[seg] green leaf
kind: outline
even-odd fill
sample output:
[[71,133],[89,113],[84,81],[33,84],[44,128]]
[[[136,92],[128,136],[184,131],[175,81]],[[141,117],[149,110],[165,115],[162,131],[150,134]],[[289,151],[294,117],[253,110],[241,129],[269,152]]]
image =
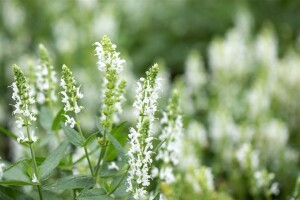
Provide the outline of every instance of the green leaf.
[[4,172],[6,172],[12,169],[17,166],[21,163],[26,161],[30,161],[30,159],[26,159],[28,158],[24,159],[18,161],[4,170]]
[[115,177],[120,176],[126,173],[129,167],[128,163],[127,165],[126,163],[122,168],[122,169],[117,171],[109,170],[103,170],[101,174],[100,172],[100,177],[103,178]]
[[85,142],[78,132],[72,128],[69,127],[64,125],[62,122],[61,125],[63,129],[65,135],[69,142],[75,145],[76,146],[83,147],[83,146]]
[[121,144],[119,142],[113,135],[119,134],[119,133],[122,129],[125,123],[125,122],[116,127],[110,132],[112,133],[107,132],[107,134],[111,142],[119,154],[119,155],[122,159],[124,161],[128,161],[128,159],[126,155],[126,153],[123,148]]
[[19,161],[10,166],[3,171],[3,179],[6,180],[21,182],[31,182],[31,180],[25,173],[24,168],[23,170],[24,163],[30,163],[31,159],[23,159]]
[[113,194],[116,199],[134,199],[130,197],[130,193],[126,192],[128,186],[127,183],[126,179],[127,175],[126,173],[125,176],[118,186],[116,188],[114,192],[113,190]]
[[32,182],[27,182],[15,180],[10,180],[8,181],[0,181],[0,185],[8,185],[19,186],[34,185]]
[[153,151],[155,153],[157,153],[160,148],[163,144],[164,143],[166,142],[167,138],[165,139],[158,144]]
[[6,187],[0,186],[0,199],[7,200],[33,200],[33,198],[24,193],[23,192],[13,188]]
[[93,189],[87,190],[83,190],[76,199],[79,200],[113,200],[113,198],[107,195],[106,194],[105,190],[101,188],[95,188]]
[[52,124],[52,130],[55,131],[61,129],[62,114],[64,113],[64,109],[62,107],[55,117]]
[[89,136],[84,143],[84,146],[87,146],[96,136],[97,138],[97,136],[99,133],[99,131],[98,131],[94,133]]
[[39,122],[42,127],[46,130],[51,130],[52,124],[52,116],[50,108],[47,106],[42,106],[41,109],[39,116]]
[[15,134],[8,130],[2,127],[0,127],[0,132],[10,137],[11,138],[15,139],[16,141],[17,137]]
[[64,190],[69,189],[86,188],[90,188],[94,186],[95,185],[95,181],[92,177],[82,176],[68,176],[57,180],[55,183],[46,185],[44,186],[43,187],[44,190]]
[[157,194],[154,198],[153,200],[160,200],[160,193],[157,193]]
[[64,155],[69,143],[66,141],[62,142],[57,148],[48,155],[46,159],[41,166],[41,180],[45,180],[50,174],[58,165],[62,159]]

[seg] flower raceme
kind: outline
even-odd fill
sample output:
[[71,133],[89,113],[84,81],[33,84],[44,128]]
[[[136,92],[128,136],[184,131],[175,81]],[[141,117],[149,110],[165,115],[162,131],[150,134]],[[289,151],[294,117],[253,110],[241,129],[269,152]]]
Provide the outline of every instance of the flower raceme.
[[180,150],[182,146],[181,141],[182,141],[183,129],[182,117],[179,110],[179,98],[177,90],[174,90],[172,96],[169,100],[168,109],[167,107],[167,112],[163,112],[163,118],[161,119],[162,131],[159,137],[159,140],[164,142],[158,152],[155,159],[163,162],[163,166],[159,169],[154,167],[152,171],[152,176],[156,177],[158,175],[159,179],[169,184],[174,183],[176,181],[173,169],[179,162]]
[[62,76],[60,85],[63,89],[64,90],[60,92],[62,96],[62,101],[64,104],[64,109],[65,113],[64,115],[66,118],[65,125],[69,125],[73,129],[76,123],[76,122],[74,118],[68,115],[68,112],[73,112],[76,114],[80,112],[83,108],[83,106],[79,106],[77,100],[83,98],[83,94],[80,91],[80,86],[78,87],[70,69],[65,65],[63,65],[62,68]]
[[50,63],[50,61],[48,53],[45,47],[41,44],[39,46],[40,62],[40,63],[36,68],[36,86],[38,91],[37,92],[37,102],[40,104],[53,101],[53,102],[57,101],[56,90],[55,92],[57,80],[56,76],[56,72],[55,72],[53,67]]
[[101,72],[105,72],[105,76],[103,82],[102,96],[101,99],[103,99],[101,111],[101,123],[106,129],[110,131],[112,127],[113,122],[118,120],[117,119],[116,113],[121,113],[122,109],[121,104],[125,99],[123,95],[125,91],[126,81],[120,79],[120,74],[123,70],[123,65],[125,64],[125,60],[124,60],[119,57],[120,53],[116,51],[116,45],[111,43],[110,39],[105,35],[104,35],[100,43],[98,42],[95,43],[96,47],[95,51],[98,58],[98,63],[97,61],[98,68]]
[[[32,110],[32,106],[36,103],[34,98],[31,94],[30,91],[30,87],[23,73],[20,68],[16,65],[13,65],[14,79],[15,80],[11,86],[13,90],[12,98],[15,102],[13,114],[15,115],[16,119],[17,128],[21,129],[24,125],[25,126],[27,127],[31,125],[33,121],[36,121],[36,117],[37,111],[33,109]],[[20,137],[18,137],[18,142],[34,142],[38,139],[37,138],[34,134],[34,132],[31,133],[31,137],[28,138],[24,136],[24,132],[20,131]]]
[[146,74],[146,79],[142,78],[137,82],[138,86],[136,92],[135,102],[134,102],[133,106],[135,109],[135,113],[137,116],[137,123],[136,127],[130,127],[129,142],[130,148],[128,152],[130,169],[129,170],[129,175],[127,179],[128,187],[126,191],[133,194],[134,199],[143,199],[147,193],[145,187],[150,186],[150,174],[149,170],[151,166],[152,160],[151,156],[153,153],[152,137],[153,131],[153,124],[155,119],[154,115],[157,109],[158,92],[160,89],[160,80],[157,76],[158,72],[158,67],[156,63]]

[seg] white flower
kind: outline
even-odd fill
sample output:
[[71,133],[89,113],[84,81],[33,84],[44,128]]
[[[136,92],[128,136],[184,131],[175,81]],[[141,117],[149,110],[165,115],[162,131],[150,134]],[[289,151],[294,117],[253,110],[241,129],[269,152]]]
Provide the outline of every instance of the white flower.
[[108,169],[111,170],[119,170],[119,168],[116,164],[115,162],[111,162],[108,166]]
[[157,77],[158,68],[155,64],[147,73],[147,79],[139,79],[137,91],[135,101],[133,105],[135,109],[135,113],[138,117],[136,127],[131,127],[129,131],[131,132],[128,136],[129,140],[130,148],[128,152],[130,169],[129,170],[129,175],[127,179],[128,186],[126,191],[133,194],[134,199],[143,199],[147,193],[145,187],[149,186],[151,177],[150,174],[150,169],[152,162],[151,156],[153,153],[153,147],[152,143],[153,137],[151,136],[153,133],[153,124],[155,119],[154,115],[157,108],[158,91],[160,87],[159,79],[155,78]]
[[162,181],[163,179],[166,183],[170,184],[175,182],[176,181],[175,176],[173,171],[173,167],[169,166],[161,168],[159,176]]
[[[102,43],[97,42],[95,43],[96,47],[95,49],[96,55],[98,58],[98,63],[97,61],[98,69],[101,71],[112,70],[116,70],[118,74],[119,73],[123,70],[123,65],[125,64],[125,60],[119,58],[120,53],[115,51],[116,47],[116,45],[110,43],[110,40],[109,43],[111,44],[106,44],[109,42],[107,41],[108,37],[106,36],[104,36],[101,42]],[[105,43],[104,45],[111,45],[113,51],[107,52],[105,48],[104,50],[102,44]],[[108,65],[109,67],[109,68],[107,67]]]
[[25,142],[29,142],[29,139],[26,137],[25,137],[23,132],[21,130],[19,133],[19,137],[17,138],[17,142],[20,143]]
[[[257,151],[253,151],[251,145],[247,143],[246,143],[241,146],[241,147],[236,153],[236,157],[241,167],[245,169],[248,167],[250,167],[253,169],[257,169],[257,168],[259,164],[259,160],[258,153]],[[250,166],[247,165],[250,164]],[[249,162],[251,163],[248,163]]]
[[147,194],[147,191],[145,189],[141,188],[137,188],[134,192],[134,197],[133,195],[134,199],[144,199],[146,194]]
[[40,64],[36,66],[36,80],[37,92],[39,93],[40,97],[38,98],[38,102],[39,104],[43,104],[47,101],[54,101],[54,103],[57,99],[55,92],[56,94],[56,82],[57,84],[56,71],[55,73],[54,68],[50,63],[50,61],[48,53],[45,47],[41,44],[39,45],[40,63]]
[[83,106],[79,106],[78,103],[78,99],[79,99],[83,98],[83,94],[80,91],[80,86],[78,87],[76,86],[76,82],[70,70],[67,66],[63,65],[62,70],[62,76],[60,85],[61,85],[64,90],[59,93],[63,96],[61,96],[61,100],[64,105],[64,109],[65,113],[64,116],[66,117],[65,126],[69,125],[73,129],[76,123],[73,117],[71,117],[66,113],[74,111],[75,115],[79,113],[83,108]]
[[100,43],[98,42],[95,43],[96,46],[95,51],[98,58],[98,63],[97,61],[98,68],[101,72],[105,72],[105,76],[103,79],[103,86],[101,97],[102,100],[101,117],[100,117],[103,127],[109,130],[112,128],[112,124],[119,121],[117,114],[119,114],[123,111],[121,105],[125,99],[123,95],[126,86],[126,82],[120,80],[120,74],[123,69],[125,62],[126,61],[119,58],[120,53],[115,51],[116,45],[112,44],[109,38],[105,34]]
[[32,179],[33,184],[34,183],[38,183],[39,181],[35,173],[34,172]]
[[76,95],[79,99],[82,99],[83,97],[83,95],[80,91],[80,86],[77,88]]
[[16,119],[16,123],[18,128],[22,128],[22,127],[24,124],[24,120],[20,117],[19,116],[17,121]]
[[176,181],[173,169],[179,162],[179,157],[182,149],[183,143],[182,145],[183,137],[182,139],[183,133],[183,128],[182,117],[179,113],[179,109],[178,108],[179,104],[178,99],[178,94],[175,90],[172,96],[169,101],[167,112],[163,112],[163,117],[160,122],[163,128],[161,133],[159,136],[159,140],[164,143],[161,146],[155,159],[163,162],[163,163],[159,170],[160,170],[159,176],[160,180],[164,181],[169,184],[173,183]]
[[277,182],[273,182],[275,183],[272,183],[270,190],[272,194],[277,195],[275,196],[279,195],[280,191],[279,187],[279,183]]
[[206,167],[205,170],[206,185],[209,190],[214,190],[213,175],[211,169]]
[[36,136],[34,131],[31,131],[30,137],[31,137],[32,142],[36,142],[38,139],[38,137]]
[[[14,115],[16,115],[16,123],[18,128],[22,128],[23,126],[27,126],[31,124],[32,121],[36,121],[35,112],[34,108],[32,108],[35,101],[34,97],[32,95],[31,88],[28,84],[27,80],[20,68],[16,65],[14,65],[13,68],[14,72],[14,76],[15,82],[10,86],[13,90],[12,99],[15,100],[15,105],[13,105],[15,109],[13,112]],[[21,139],[18,140],[21,141]]]
[[65,121],[65,125],[68,126],[68,124],[71,128],[75,128],[74,127],[76,123],[75,119],[72,117],[67,116],[69,115],[63,115],[68,119]]
[[37,94],[37,101],[39,104],[43,104],[44,103],[46,99],[44,94],[40,92],[38,93]]
[[63,79],[61,79],[60,85],[65,91],[67,89],[65,80]]
[[0,163],[0,181],[2,178],[5,165],[4,163]]

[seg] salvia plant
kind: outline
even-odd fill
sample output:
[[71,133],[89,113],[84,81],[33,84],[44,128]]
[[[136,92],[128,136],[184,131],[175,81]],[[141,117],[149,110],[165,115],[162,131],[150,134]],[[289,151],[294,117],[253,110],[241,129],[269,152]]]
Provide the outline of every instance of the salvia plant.
[[[15,102],[12,106],[15,119],[15,125],[18,130],[18,136],[11,134],[24,149],[29,148],[31,157],[25,157],[11,165],[1,162],[1,185],[24,186],[29,185],[34,186],[29,191],[33,192],[33,198],[46,199],[50,198],[97,199],[129,198],[140,199],[159,198],[160,190],[150,188],[154,178],[151,174],[154,169],[160,171],[162,181],[169,183],[175,182],[175,171],[173,167],[179,163],[179,151],[175,146],[180,143],[183,128],[178,101],[178,93],[175,91],[170,101],[167,111],[163,113],[161,124],[162,128],[162,136],[157,137],[155,128],[159,123],[157,113],[158,101],[161,90],[161,80],[158,65],[154,64],[146,73],[146,76],[139,79],[136,85],[136,94],[132,107],[132,113],[136,120],[135,125],[125,130],[126,122],[120,123],[118,117],[122,112],[122,105],[125,100],[126,82],[121,76],[125,63],[120,54],[107,36],[103,36],[101,41],[95,43],[95,52],[98,59],[97,66],[101,73],[100,103],[95,125],[98,130],[89,134],[82,129],[80,115],[84,108],[81,102],[84,98],[81,85],[77,83],[76,78],[69,67],[62,65],[60,82],[57,81],[55,68],[51,65],[48,52],[43,45],[39,46],[40,61],[35,70],[31,70],[29,75],[33,80],[29,81],[18,65],[13,65],[14,81],[11,87],[13,91],[12,98]],[[162,167],[154,166],[155,162],[163,159],[164,153],[168,157]],[[89,169],[89,173],[78,170],[83,166]],[[21,178],[11,176],[11,173],[18,173],[22,174]],[[31,195],[25,194],[20,187],[18,191],[27,198]],[[58,138],[52,144],[48,144],[54,136]],[[50,150],[50,154],[43,155]],[[81,148],[84,153],[80,155]]]
[[[38,46],[39,57],[36,65],[22,66],[12,65],[14,82],[9,86],[12,101],[10,105],[13,121],[10,125],[10,131],[1,127],[0,131],[10,137],[11,160],[0,159],[0,199],[76,199],[80,200],[97,199],[135,199],[139,200],[178,199],[229,199],[288,199],[295,200],[300,198],[300,186],[298,152],[290,144],[291,130],[297,130],[297,123],[287,122],[285,118],[293,118],[298,105],[291,102],[286,103],[283,97],[293,93],[300,83],[295,66],[300,60],[294,52],[282,59],[277,58],[276,40],[270,29],[263,30],[256,39],[249,37],[250,26],[248,16],[241,15],[232,29],[222,38],[215,39],[209,47],[208,58],[211,72],[207,72],[197,51],[191,50],[187,57],[184,76],[175,77],[172,84],[167,71],[163,71],[161,64],[153,64],[141,78],[136,78],[131,71],[130,60],[125,59],[106,34],[99,42],[94,42],[94,59],[96,60],[92,75],[82,74],[86,69],[80,69],[63,64],[59,67],[54,66],[47,50],[42,44]],[[247,60],[244,65],[239,60]]]

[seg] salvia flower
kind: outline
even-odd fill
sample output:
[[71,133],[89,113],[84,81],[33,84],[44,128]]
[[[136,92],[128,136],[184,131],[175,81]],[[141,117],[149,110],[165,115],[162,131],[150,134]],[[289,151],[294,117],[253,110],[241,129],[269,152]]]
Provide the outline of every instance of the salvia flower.
[[33,96],[31,96],[30,89],[30,87],[23,73],[20,68],[16,65],[13,66],[14,78],[15,82],[10,86],[13,90],[12,99],[15,101],[13,114],[15,115],[16,119],[16,123],[18,128],[22,128],[24,126],[29,126],[34,121],[36,121],[36,111],[32,108],[35,104],[35,100]]
[[65,113],[64,115],[66,119],[65,124],[69,126],[73,129],[76,123],[75,119],[71,116],[68,115],[69,112],[79,113],[83,108],[83,106],[79,106],[78,103],[78,99],[79,99],[83,98],[83,94],[80,91],[80,86],[78,87],[76,82],[69,68],[65,65],[63,65],[62,68],[62,76],[60,85],[63,89],[64,90],[60,92],[62,96],[61,95],[62,99],[61,99],[64,104],[64,109]]
[[214,183],[214,177],[211,168],[205,166],[201,166],[200,168],[195,169],[190,172],[188,172],[185,178],[186,178],[186,180],[192,187],[195,191],[196,192],[202,193],[203,191],[204,193],[207,192],[213,191],[215,190]]
[[114,162],[112,162],[108,165],[108,169],[111,170],[119,170],[119,169],[118,165]]
[[116,51],[116,45],[111,43],[110,39],[105,35],[104,35],[100,43],[98,42],[95,43],[96,47],[95,51],[98,58],[97,66],[100,71],[105,72],[105,76],[103,82],[103,88],[102,99],[103,99],[101,111],[101,122],[104,127],[108,130],[110,130],[114,121],[117,121],[116,113],[121,113],[122,109],[121,104],[125,99],[123,95],[125,91],[126,84],[126,80],[120,80],[120,74],[123,70],[123,67],[126,61],[119,57],[120,53]]
[[[155,159],[164,163],[157,174],[161,180],[169,184],[175,182],[175,177],[173,169],[179,162],[180,150],[182,146],[181,140],[182,142],[183,128],[182,117],[179,112],[179,101],[178,103],[179,98],[177,90],[174,90],[173,94],[169,101],[167,112],[163,112],[163,116],[161,120],[162,132],[159,137],[160,141],[164,141],[164,142],[159,150],[157,155]],[[156,170],[156,168],[153,169]]]
[[50,63],[50,61],[48,53],[45,47],[41,44],[39,45],[40,63],[36,68],[36,77],[37,97],[37,101],[40,105],[46,102],[53,102],[57,101],[56,90],[56,85],[57,81],[56,74],[53,67]]
[[35,135],[34,131],[31,131],[30,136],[30,140],[27,136],[26,138],[24,134],[21,130],[19,133],[19,137],[17,137],[17,142],[20,143],[36,142],[38,139],[39,138]]
[[151,157],[153,153],[152,137],[153,131],[153,124],[155,119],[154,115],[157,109],[158,92],[160,88],[160,80],[157,76],[158,72],[158,67],[156,63],[146,74],[146,79],[142,78],[137,82],[138,86],[136,93],[135,101],[133,105],[135,109],[135,114],[137,114],[137,123],[136,127],[130,127],[129,142],[130,148],[128,152],[130,169],[129,170],[129,175],[127,179],[128,186],[126,191],[132,193],[134,199],[143,199],[147,193],[145,187],[150,186],[150,169],[152,161]]
[[34,172],[32,179],[33,184],[34,183],[38,183],[39,181],[35,173]]
[[243,169],[252,169],[254,170],[258,168],[259,162],[259,155],[257,151],[252,149],[252,146],[248,143],[244,143],[238,150],[236,153],[236,157],[239,164]]
[[278,196],[280,192],[279,185],[279,183],[277,182],[273,182],[270,188],[271,194],[272,194],[276,196]]
[[255,187],[260,189],[264,189],[269,187],[275,177],[276,176],[272,173],[269,173],[267,170],[263,169],[264,170],[256,170],[254,173]]

